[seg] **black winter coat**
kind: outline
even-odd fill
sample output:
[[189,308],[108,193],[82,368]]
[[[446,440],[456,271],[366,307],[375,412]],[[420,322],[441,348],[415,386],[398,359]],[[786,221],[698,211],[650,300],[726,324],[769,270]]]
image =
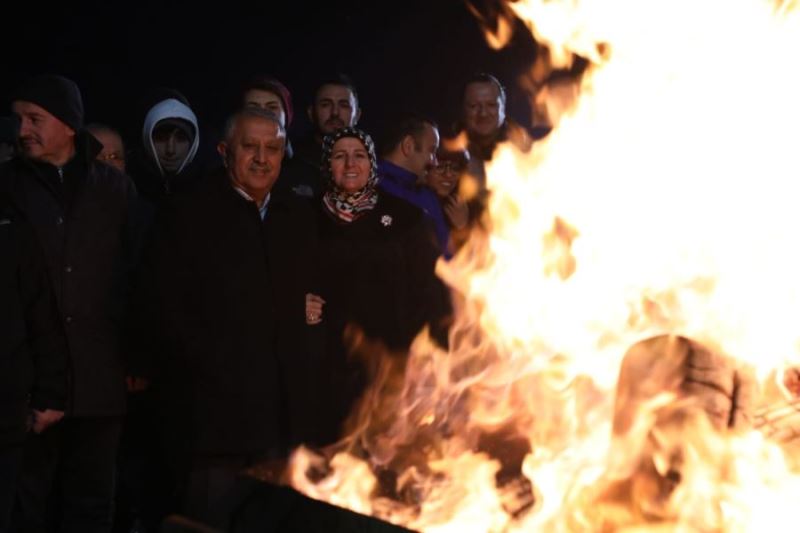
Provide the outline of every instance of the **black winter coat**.
[[292,376],[289,389],[293,423],[292,432],[294,443],[327,444],[341,436],[342,424],[367,385],[367,378],[363,364],[350,357],[344,334],[348,324],[356,325],[371,339],[381,341],[392,353],[403,355],[415,337],[426,324],[438,329],[451,313],[449,294],[434,272],[439,253],[434,234],[422,211],[405,201],[389,194],[381,194],[375,208],[354,222],[344,223],[334,219],[323,206],[317,210],[319,240],[314,259],[315,271],[308,291],[321,296],[325,301],[320,325],[306,326],[308,347],[303,365],[295,365],[306,370]]
[[44,258],[33,230],[24,219],[11,212],[0,194],[0,289],[0,450],[10,445],[18,445],[24,442],[28,413],[31,408],[63,410],[66,400],[67,346],[48,275]]
[[313,233],[311,207],[295,197],[272,195],[265,220],[261,221],[257,207],[234,190],[224,173],[211,175],[162,211],[154,232],[155,238],[147,253],[137,297],[136,313],[141,343],[138,351],[144,372],[152,376],[168,432],[168,445],[173,453],[188,452],[201,455],[226,454],[254,454],[284,450],[285,435],[283,366],[301,344],[304,304],[301,282]]
[[79,133],[75,157],[61,169],[49,164],[17,158],[0,166],[0,186],[9,191],[11,200],[33,226],[44,253],[67,337],[71,362],[68,412],[74,416],[98,416],[123,414],[125,407],[124,368],[120,338],[129,289],[130,274],[136,261],[140,240],[140,230],[135,221],[136,191],[130,179],[115,169],[94,159],[101,148],[100,143],[86,133]]

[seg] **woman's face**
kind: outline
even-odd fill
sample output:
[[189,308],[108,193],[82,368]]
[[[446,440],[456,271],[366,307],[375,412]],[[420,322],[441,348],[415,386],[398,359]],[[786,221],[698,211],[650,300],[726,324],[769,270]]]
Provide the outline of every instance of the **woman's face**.
[[460,177],[464,170],[463,165],[446,160],[440,160],[437,164],[429,170],[426,176],[427,185],[441,198],[443,198],[451,195],[458,185]]
[[331,170],[334,182],[339,189],[349,193],[354,193],[365,187],[370,177],[371,165],[369,154],[365,146],[358,138],[346,137],[334,142],[331,157]]

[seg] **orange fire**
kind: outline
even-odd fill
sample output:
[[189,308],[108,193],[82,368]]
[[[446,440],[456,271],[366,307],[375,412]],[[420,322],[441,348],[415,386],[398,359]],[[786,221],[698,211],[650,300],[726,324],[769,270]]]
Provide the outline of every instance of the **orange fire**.
[[[383,366],[339,454],[325,459],[304,448],[295,453],[287,475],[291,485],[310,496],[426,532],[577,531],[796,531],[793,503],[800,490],[795,432],[775,427],[799,412],[775,376],[800,362],[800,253],[796,252],[800,222],[800,70],[794,67],[800,46],[800,8],[796,1],[728,0],[645,2],[630,0],[521,0],[508,5],[549,51],[551,66],[566,67],[578,53],[592,64],[579,83],[579,98],[566,107],[555,96],[545,102],[557,123],[553,132],[526,154],[502,145],[488,168],[490,233],[476,232],[456,259],[437,268],[456,293],[457,318],[448,354],[431,344],[424,333],[416,340],[406,365]],[[692,339],[712,352],[731,356],[727,396],[743,399],[743,376],[756,377],[750,404],[760,410],[721,430],[693,400],[666,385],[629,403],[625,387],[638,388],[684,364],[675,353],[687,347],[675,335]],[[626,365],[642,340],[660,336],[665,355],[640,368]]]

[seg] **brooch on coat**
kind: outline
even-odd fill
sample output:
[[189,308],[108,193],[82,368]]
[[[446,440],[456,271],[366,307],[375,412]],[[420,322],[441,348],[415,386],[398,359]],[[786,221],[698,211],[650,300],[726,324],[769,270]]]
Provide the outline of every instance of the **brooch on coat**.
[[386,227],[390,226],[392,223],[392,217],[389,215],[383,215],[381,218],[380,222]]

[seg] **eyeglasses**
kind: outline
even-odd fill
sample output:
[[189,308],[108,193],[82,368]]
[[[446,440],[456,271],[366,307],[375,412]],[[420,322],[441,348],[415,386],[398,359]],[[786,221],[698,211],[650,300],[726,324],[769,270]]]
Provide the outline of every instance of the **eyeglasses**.
[[106,154],[99,154],[97,159],[104,162],[113,161],[125,161],[125,158],[123,154],[113,152]]
[[444,173],[448,171],[455,173],[461,173],[466,169],[466,165],[460,163],[449,161],[439,161],[435,167],[436,171]]

